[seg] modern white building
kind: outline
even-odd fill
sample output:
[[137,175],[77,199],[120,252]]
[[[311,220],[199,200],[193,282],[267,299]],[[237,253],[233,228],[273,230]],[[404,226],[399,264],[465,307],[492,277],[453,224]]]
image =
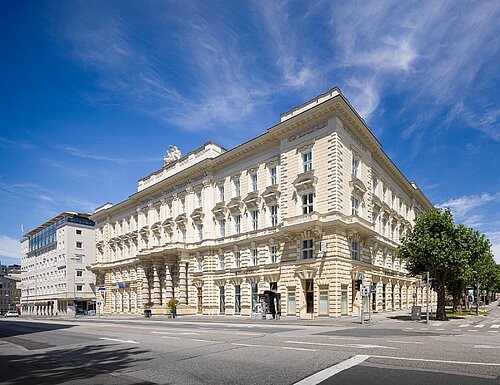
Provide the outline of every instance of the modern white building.
[[90,265],[95,262],[95,245],[94,222],[89,219],[89,214],[82,214],[70,212],[64,212],[24,235],[21,243],[21,308],[23,313],[46,315],[52,315],[81,312],[95,311],[95,277],[90,269]]
[[[401,309],[423,301],[423,293],[416,279],[409,276],[396,252],[400,239],[411,227],[416,216],[433,206],[414,183],[410,183],[385,153],[373,133],[336,87],[335,88],[281,115],[281,121],[261,135],[230,150],[210,142],[184,156],[173,146],[160,169],[139,180],[138,191],[116,206],[108,203],[97,209],[91,218],[96,224],[96,262],[91,269],[97,274],[97,284],[105,290],[105,313],[139,313],[146,309],[158,314],[167,314],[169,299],[179,299],[178,314],[221,315],[250,315],[267,311],[293,317],[334,317],[359,314],[362,306],[378,311]],[[361,286],[373,285],[373,294],[362,298]]]

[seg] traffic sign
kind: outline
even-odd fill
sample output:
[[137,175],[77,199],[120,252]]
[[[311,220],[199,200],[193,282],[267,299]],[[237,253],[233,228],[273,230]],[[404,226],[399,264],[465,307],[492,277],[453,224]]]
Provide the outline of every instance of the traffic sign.
[[361,295],[364,296],[368,296],[370,292],[370,288],[369,286],[365,286],[361,288]]

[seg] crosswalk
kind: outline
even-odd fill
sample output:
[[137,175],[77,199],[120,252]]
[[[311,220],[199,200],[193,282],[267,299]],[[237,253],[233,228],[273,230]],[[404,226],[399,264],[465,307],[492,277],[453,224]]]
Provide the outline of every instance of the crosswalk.
[[466,323],[458,325],[444,323],[442,322],[432,322],[431,324],[420,327],[405,327],[404,330],[421,331],[451,331],[470,332],[472,333],[481,331],[491,333],[500,333],[500,324],[476,324]]

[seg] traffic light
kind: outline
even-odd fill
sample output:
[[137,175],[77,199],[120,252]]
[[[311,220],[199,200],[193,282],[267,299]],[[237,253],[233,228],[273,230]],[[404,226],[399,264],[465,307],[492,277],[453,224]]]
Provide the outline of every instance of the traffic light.
[[355,283],[355,289],[356,291],[360,291],[362,283],[362,280],[356,280]]

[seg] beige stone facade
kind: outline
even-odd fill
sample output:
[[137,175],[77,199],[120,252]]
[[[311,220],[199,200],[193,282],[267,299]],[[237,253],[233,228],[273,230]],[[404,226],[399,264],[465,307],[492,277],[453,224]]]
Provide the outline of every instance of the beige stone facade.
[[211,142],[179,159],[171,156],[162,168],[139,181],[138,192],[117,205],[107,204],[97,209],[91,219],[96,222],[96,263],[91,267],[97,275],[97,285],[105,289],[104,313],[141,313],[146,307],[158,314],[167,314],[167,303],[172,297],[179,300],[178,314],[220,315],[250,315],[260,311],[266,294],[284,317],[334,317],[359,314],[362,300],[356,281],[364,277],[364,284],[376,286],[369,305],[375,311],[409,308],[414,302],[423,303],[425,293],[417,287],[417,280],[408,276],[396,253],[399,240],[411,227],[415,216],[433,206],[414,184],[409,183],[383,151],[379,142],[338,89],[334,89],[282,115],[280,123],[270,128],[262,135],[228,151]]

